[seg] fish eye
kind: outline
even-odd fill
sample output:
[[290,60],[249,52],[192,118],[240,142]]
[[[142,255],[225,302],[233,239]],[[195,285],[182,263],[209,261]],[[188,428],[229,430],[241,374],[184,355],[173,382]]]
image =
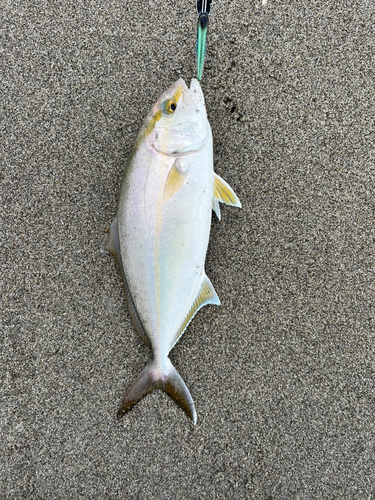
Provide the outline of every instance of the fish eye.
[[168,99],[163,105],[163,110],[168,114],[172,114],[177,109],[177,105],[175,101],[172,99]]

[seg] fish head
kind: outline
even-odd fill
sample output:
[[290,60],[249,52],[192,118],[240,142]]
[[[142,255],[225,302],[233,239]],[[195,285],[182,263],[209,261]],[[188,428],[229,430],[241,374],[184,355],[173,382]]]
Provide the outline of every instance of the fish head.
[[207,117],[203,93],[198,80],[192,79],[189,89],[183,79],[179,79],[165,92],[155,104],[150,115],[146,127],[150,130],[146,140],[157,152],[168,155],[179,155],[200,150],[207,142],[210,136],[210,128]]

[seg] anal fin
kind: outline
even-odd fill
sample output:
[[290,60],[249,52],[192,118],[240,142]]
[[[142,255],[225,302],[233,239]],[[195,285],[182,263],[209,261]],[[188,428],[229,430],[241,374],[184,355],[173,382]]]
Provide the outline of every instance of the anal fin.
[[213,198],[212,201],[212,208],[214,211],[219,221],[221,220],[221,215],[219,202],[217,198]]
[[213,194],[213,198],[223,203],[241,208],[242,207],[241,203],[231,187],[224,181],[221,177],[214,173],[214,181]]
[[172,340],[170,345],[170,349],[172,349],[182,335],[189,324],[199,309],[206,305],[211,304],[216,305],[220,305],[220,300],[209,278],[205,275],[202,282],[198,293],[194,301],[176,334]]
[[103,253],[111,253],[115,259],[120,268],[123,280],[126,301],[128,310],[132,321],[135,328],[146,345],[150,347],[150,341],[143,327],[131,295],[127,282],[122,262],[120,246],[117,223],[117,217],[112,222],[104,239],[100,251]]

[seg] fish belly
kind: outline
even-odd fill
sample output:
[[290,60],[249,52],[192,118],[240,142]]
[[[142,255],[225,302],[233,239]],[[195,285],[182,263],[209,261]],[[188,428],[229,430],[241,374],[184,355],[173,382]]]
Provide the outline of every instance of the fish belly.
[[171,342],[186,316],[197,295],[204,276],[204,264],[208,243],[212,212],[213,178],[212,138],[202,150],[178,157],[179,167],[184,171],[184,182],[172,196],[167,197],[163,196],[168,175],[177,158],[159,154],[145,146],[139,149],[128,168],[123,181],[117,215],[122,263],[130,293],[145,331],[150,340],[156,357],[166,357],[170,349]]

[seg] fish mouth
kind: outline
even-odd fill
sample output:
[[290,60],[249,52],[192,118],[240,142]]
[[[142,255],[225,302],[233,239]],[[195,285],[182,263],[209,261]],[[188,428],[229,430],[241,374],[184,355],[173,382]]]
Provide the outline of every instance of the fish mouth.
[[190,87],[189,92],[190,90],[190,94],[194,94],[196,99],[204,105],[204,99],[203,92],[198,80],[194,78],[191,81]]
[[175,98],[177,104],[181,103],[186,106],[199,105],[197,106],[204,105],[204,99],[203,92],[199,83],[197,79],[192,78],[190,85],[190,89],[182,78],[180,78],[168,89],[167,93]]
[[186,86],[185,81],[184,84],[185,88],[182,94],[182,103],[186,105],[197,106],[201,109],[205,106],[204,102],[204,98],[202,89],[197,79],[193,78],[192,79],[190,84],[190,88]]

